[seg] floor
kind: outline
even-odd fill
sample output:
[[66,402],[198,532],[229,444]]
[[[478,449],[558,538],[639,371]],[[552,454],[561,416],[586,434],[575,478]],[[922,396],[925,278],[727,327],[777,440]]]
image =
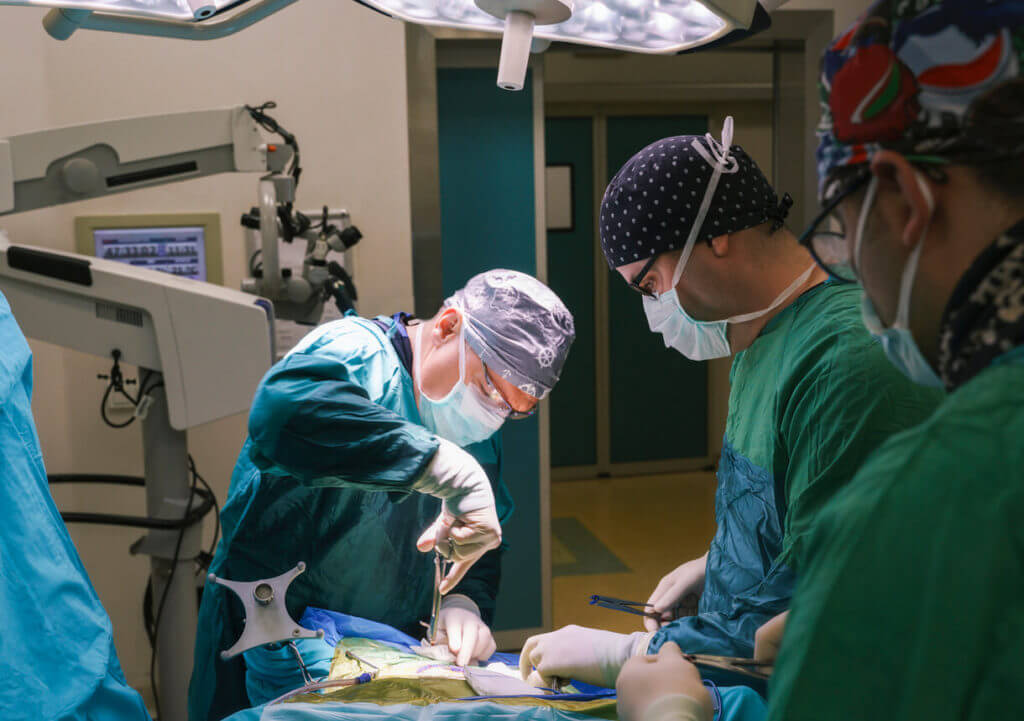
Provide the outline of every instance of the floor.
[[680,564],[705,553],[715,530],[713,507],[715,482],[713,473],[700,472],[559,482],[552,484],[553,621],[555,629],[571,623],[623,632],[641,631],[640,617],[589,605],[590,595],[597,594],[645,602],[662,576]]

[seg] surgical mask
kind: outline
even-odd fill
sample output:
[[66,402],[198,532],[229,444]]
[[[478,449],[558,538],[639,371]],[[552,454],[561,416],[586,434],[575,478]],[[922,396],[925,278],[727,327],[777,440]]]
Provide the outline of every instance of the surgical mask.
[[466,384],[466,344],[464,335],[465,317],[461,319],[458,341],[459,347],[459,378],[451,390],[443,398],[436,400],[430,398],[423,390],[421,368],[424,326],[419,326],[414,366],[419,396],[419,411],[425,426],[434,433],[462,447],[486,440],[502,426],[505,416],[501,410],[488,403],[480,393]]
[[692,318],[681,306],[674,286],[654,299],[644,297],[644,308],[651,330],[662,334],[666,347],[672,347],[688,358],[696,361],[731,356],[731,347],[727,336],[729,324],[746,322],[768,314],[780,305],[809,278],[815,269],[813,264],[798,277],[767,307],[761,310],[716,321],[699,321]]
[[729,356],[732,350],[727,337],[729,323],[741,323],[764,316],[779,306],[801,285],[810,277],[816,267],[813,263],[765,309],[716,321],[696,321],[682,308],[676,289],[693,249],[722,174],[738,171],[737,161],[729,155],[733,133],[733,118],[727,117],[723,125],[723,134],[721,144],[708,133],[705,137],[708,149],[696,139],[691,141],[694,148],[714,169],[683,250],[675,269],[670,288],[655,298],[644,296],[643,307],[651,331],[662,334],[666,347],[673,348],[688,358],[697,361]]
[[[910,301],[919,260],[931,218],[929,218],[918,242],[908,257],[902,274],[896,315],[892,326],[885,327],[878,315],[868,294],[864,291],[861,309],[864,324],[871,334],[879,339],[890,362],[907,377],[918,384],[931,387],[943,387],[943,383],[920,351],[909,328]],[[858,219],[855,241],[854,258],[857,269],[861,267],[861,252],[865,227],[877,193],[877,178],[872,178]],[[918,173],[917,181],[927,201],[930,212],[934,210],[934,201],[931,191],[923,177]]]

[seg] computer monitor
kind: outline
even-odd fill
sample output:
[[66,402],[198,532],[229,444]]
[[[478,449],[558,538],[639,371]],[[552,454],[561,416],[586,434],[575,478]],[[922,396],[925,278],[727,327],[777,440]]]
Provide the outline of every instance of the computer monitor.
[[195,280],[222,283],[219,214],[182,214],[86,216],[76,218],[76,246],[80,253],[125,263],[137,267],[160,271]]

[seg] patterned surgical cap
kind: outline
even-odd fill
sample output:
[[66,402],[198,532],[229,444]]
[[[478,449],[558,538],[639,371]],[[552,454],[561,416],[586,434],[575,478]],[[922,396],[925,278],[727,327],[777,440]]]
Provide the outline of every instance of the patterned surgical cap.
[[[713,139],[709,136],[688,135],[664,138],[642,149],[621,168],[608,186],[602,200],[599,229],[602,250],[611,269],[684,247],[693,225],[714,169],[711,155]],[[745,230],[771,220],[783,223],[792,201],[787,195],[782,203],[755,161],[738,145],[732,145],[729,151],[730,160],[718,185],[696,242],[706,242],[716,237]]]
[[[848,31],[836,38],[823,56],[819,88],[822,112],[817,134],[819,139],[817,155],[820,200],[827,201],[840,189],[833,180],[838,169],[866,164],[884,147],[925,162],[930,158],[968,161],[1008,157],[1024,153],[1024,147],[1017,147],[1024,123],[1019,99],[1024,90],[1020,67],[1024,64],[1024,0],[930,0],[914,2],[881,1],[874,3]],[[1016,92],[1006,93],[1009,103],[985,103],[986,97],[1010,82],[1016,84]],[[979,126],[977,113],[996,114]]]
[[573,317],[563,303],[548,287],[532,276],[512,270],[495,269],[477,275],[445,302],[445,307],[455,307],[463,312],[466,320],[466,336],[468,344],[489,368],[530,396],[541,399],[547,395],[557,382],[575,336]]

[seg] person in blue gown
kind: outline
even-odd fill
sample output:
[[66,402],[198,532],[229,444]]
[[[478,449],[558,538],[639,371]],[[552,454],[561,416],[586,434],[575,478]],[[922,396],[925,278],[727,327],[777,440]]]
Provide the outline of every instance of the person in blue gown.
[[49,718],[64,721],[148,721],[150,717],[139,694],[127,685],[114,648],[111,622],[91,584],[49,490],[45,466],[31,409],[33,383],[32,354],[4,296],[0,293],[0,505],[4,510],[4,521],[0,526],[0,716],[6,721],[38,721]]
[[[494,270],[473,277],[433,318],[420,322],[404,314],[368,319],[351,315],[315,329],[264,377],[258,388],[249,419],[249,436],[240,454],[222,516],[224,533],[210,571],[230,580],[249,581],[276,576],[305,561],[307,570],[290,585],[286,606],[295,619],[310,605],[390,624],[411,635],[423,635],[421,623],[430,617],[434,578],[433,547],[456,561],[441,587],[446,594],[439,619],[443,636],[460,665],[489,657],[496,647],[489,629],[501,574],[501,524],[512,510],[511,497],[501,478],[501,448],[496,432],[507,418],[527,417],[555,385],[575,335],[572,316],[553,292],[534,278],[516,271]],[[262,647],[225,662],[218,656],[242,634],[242,605],[222,587],[208,584],[202,599],[189,703],[191,720],[219,719],[240,709],[271,700],[292,679],[302,680],[288,648],[273,652]],[[307,664],[328,663],[330,654],[322,642],[299,643]]]

